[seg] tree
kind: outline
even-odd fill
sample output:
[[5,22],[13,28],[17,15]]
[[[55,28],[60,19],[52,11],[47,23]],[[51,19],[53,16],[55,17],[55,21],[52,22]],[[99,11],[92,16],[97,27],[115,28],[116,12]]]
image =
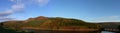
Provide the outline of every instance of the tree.
[[3,23],[0,23],[0,26],[3,26]]
[[23,32],[25,31],[18,32],[12,29],[5,29],[4,27],[0,26],[0,33],[30,33],[28,32]]
[[118,28],[120,32],[120,24],[118,27]]

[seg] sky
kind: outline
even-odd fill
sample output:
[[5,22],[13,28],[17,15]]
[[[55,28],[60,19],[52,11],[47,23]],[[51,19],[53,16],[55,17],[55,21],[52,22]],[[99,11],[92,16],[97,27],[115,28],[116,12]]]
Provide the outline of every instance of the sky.
[[34,18],[40,16],[53,17],[57,17],[72,18],[82,20],[88,22],[120,22],[120,0],[0,0],[0,21],[15,20],[25,20],[29,18]]

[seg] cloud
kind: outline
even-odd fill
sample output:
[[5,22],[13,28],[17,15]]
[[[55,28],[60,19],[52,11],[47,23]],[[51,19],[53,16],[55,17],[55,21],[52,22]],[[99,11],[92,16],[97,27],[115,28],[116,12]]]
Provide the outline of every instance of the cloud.
[[22,4],[14,4],[12,7],[12,11],[19,11],[25,8],[23,7],[26,5]]
[[11,7],[10,5],[11,9],[6,10],[2,12],[0,12],[0,17],[1,19],[0,20],[4,20],[9,19],[7,20],[13,19],[15,18],[6,18],[15,13],[17,13],[24,11],[22,10],[25,9],[27,5],[31,5],[34,4],[42,6],[46,5],[49,1],[50,0],[8,0],[10,1],[16,4],[13,4]]
[[37,4],[41,6],[41,5],[45,5],[49,3],[48,2],[51,0],[10,0],[11,2],[20,3],[27,5],[33,4]]
[[13,20],[15,18],[0,18],[0,20]]
[[4,18],[0,18],[0,22],[6,21],[15,20],[16,20],[16,18],[6,17]]
[[120,22],[120,16],[108,16],[106,17],[100,17],[92,20],[92,21],[99,22]]
[[36,2],[42,6],[46,5],[50,0],[37,0]]
[[12,14],[8,12],[0,12],[0,17],[6,17]]

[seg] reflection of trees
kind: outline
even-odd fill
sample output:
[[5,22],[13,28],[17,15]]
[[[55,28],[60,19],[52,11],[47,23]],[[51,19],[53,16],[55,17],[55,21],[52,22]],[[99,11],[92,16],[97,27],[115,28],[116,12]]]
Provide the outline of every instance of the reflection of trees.
[[120,24],[118,27],[118,28],[120,32]]

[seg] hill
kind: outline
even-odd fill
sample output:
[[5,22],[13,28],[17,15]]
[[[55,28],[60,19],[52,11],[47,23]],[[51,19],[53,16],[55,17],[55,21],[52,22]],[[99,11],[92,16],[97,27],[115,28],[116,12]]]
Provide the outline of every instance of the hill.
[[19,30],[19,32],[12,29],[5,29],[4,27],[0,26],[0,33],[27,33],[29,32],[22,31],[20,32]]
[[97,24],[91,23],[87,23],[84,21],[76,19],[71,18],[67,18],[55,17],[49,17],[39,16],[41,17],[31,18],[27,19],[29,20],[21,21],[8,21],[1,23],[1,26],[8,28],[9,28],[17,30],[31,29],[35,29],[46,30],[77,30],[75,31],[82,29],[86,30],[84,29],[88,30],[93,29],[97,29],[97,30],[101,27]]
[[120,22],[102,22],[104,23],[99,23],[97,24],[101,25],[102,28],[109,28],[118,29],[118,27],[120,24]]

